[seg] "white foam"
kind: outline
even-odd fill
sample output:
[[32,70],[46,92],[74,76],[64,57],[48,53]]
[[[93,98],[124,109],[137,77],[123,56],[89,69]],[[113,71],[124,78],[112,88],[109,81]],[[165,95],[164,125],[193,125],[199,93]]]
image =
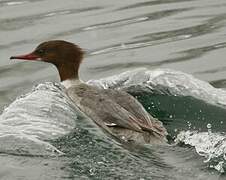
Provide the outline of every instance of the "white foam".
[[140,85],[146,88],[155,89],[159,89],[160,87],[173,95],[192,96],[210,103],[217,104],[225,106],[226,104],[226,91],[224,90],[215,88],[207,82],[198,79],[189,74],[178,71],[167,69],[161,69],[149,70],[145,68],[140,68],[134,70],[125,72],[121,74],[105,78],[98,80],[92,80],[88,81],[89,84],[96,85],[105,88],[105,89],[110,88],[122,88],[129,87],[135,85]]
[[198,154],[201,156],[205,157],[204,163],[209,163],[209,167],[217,170],[222,173],[224,172],[224,168],[223,167],[225,163],[226,159],[226,139],[225,135],[217,133],[208,132],[188,131],[183,131],[178,134],[176,139],[175,140],[176,144],[182,142],[187,145],[193,146]]
[[[61,87],[59,85],[52,83],[46,83],[44,84],[40,84],[36,87],[29,93],[18,98],[5,109],[0,117],[0,152],[11,152],[12,148],[9,147],[14,147],[14,153],[17,153],[17,150],[23,148],[23,150],[34,155],[38,153],[46,154],[48,152],[59,152],[57,149],[44,140],[49,140],[57,138],[62,136],[70,132],[76,126],[75,122],[76,117],[76,110],[73,104],[68,98]],[[31,144],[28,146],[23,146],[20,144]],[[33,147],[37,147],[35,151]],[[40,147],[42,150],[41,152]]]

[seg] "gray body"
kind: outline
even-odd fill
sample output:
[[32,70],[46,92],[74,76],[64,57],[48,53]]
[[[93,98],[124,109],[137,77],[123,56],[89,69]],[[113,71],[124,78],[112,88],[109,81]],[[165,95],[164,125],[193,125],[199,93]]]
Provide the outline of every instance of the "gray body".
[[123,91],[114,90],[108,89],[102,89],[82,83],[71,86],[71,87],[67,89],[67,93],[79,108],[84,113],[93,120],[96,124],[115,137],[124,141],[134,141],[137,143],[147,143],[156,144],[167,143],[166,138],[167,132],[160,121],[152,117],[134,97]]

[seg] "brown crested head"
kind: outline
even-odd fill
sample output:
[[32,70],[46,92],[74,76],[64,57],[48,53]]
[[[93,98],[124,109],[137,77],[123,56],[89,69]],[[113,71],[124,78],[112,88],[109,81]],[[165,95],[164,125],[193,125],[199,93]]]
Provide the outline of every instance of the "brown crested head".
[[50,41],[44,42],[37,46],[34,51],[30,53],[25,55],[15,56],[10,57],[10,59],[18,59],[29,60],[42,61],[54,64],[57,68],[59,72],[62,81],[67,79],[78,78],[78,69],[83,57],[83,52],[81,48],[74,44],[66,41],[60,40],[54,40]]

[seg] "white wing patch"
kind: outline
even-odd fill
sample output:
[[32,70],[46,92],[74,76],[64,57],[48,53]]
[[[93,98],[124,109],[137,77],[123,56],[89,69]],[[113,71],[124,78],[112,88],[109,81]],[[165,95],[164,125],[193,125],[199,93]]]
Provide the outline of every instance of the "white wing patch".
[[117,124],[113,123],[105,123],[105,125],[110,127],[117,126]]

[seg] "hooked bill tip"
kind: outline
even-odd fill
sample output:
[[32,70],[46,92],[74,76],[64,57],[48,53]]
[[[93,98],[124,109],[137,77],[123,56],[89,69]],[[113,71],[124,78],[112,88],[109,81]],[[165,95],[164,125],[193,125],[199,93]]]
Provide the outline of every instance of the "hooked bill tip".
[[33,53],[29,53],[29,54],[15,56],[11,56],[10,59],[14,59],[29,60],[37,60],[35,61],[40,60],[42,59],[37,55]]

